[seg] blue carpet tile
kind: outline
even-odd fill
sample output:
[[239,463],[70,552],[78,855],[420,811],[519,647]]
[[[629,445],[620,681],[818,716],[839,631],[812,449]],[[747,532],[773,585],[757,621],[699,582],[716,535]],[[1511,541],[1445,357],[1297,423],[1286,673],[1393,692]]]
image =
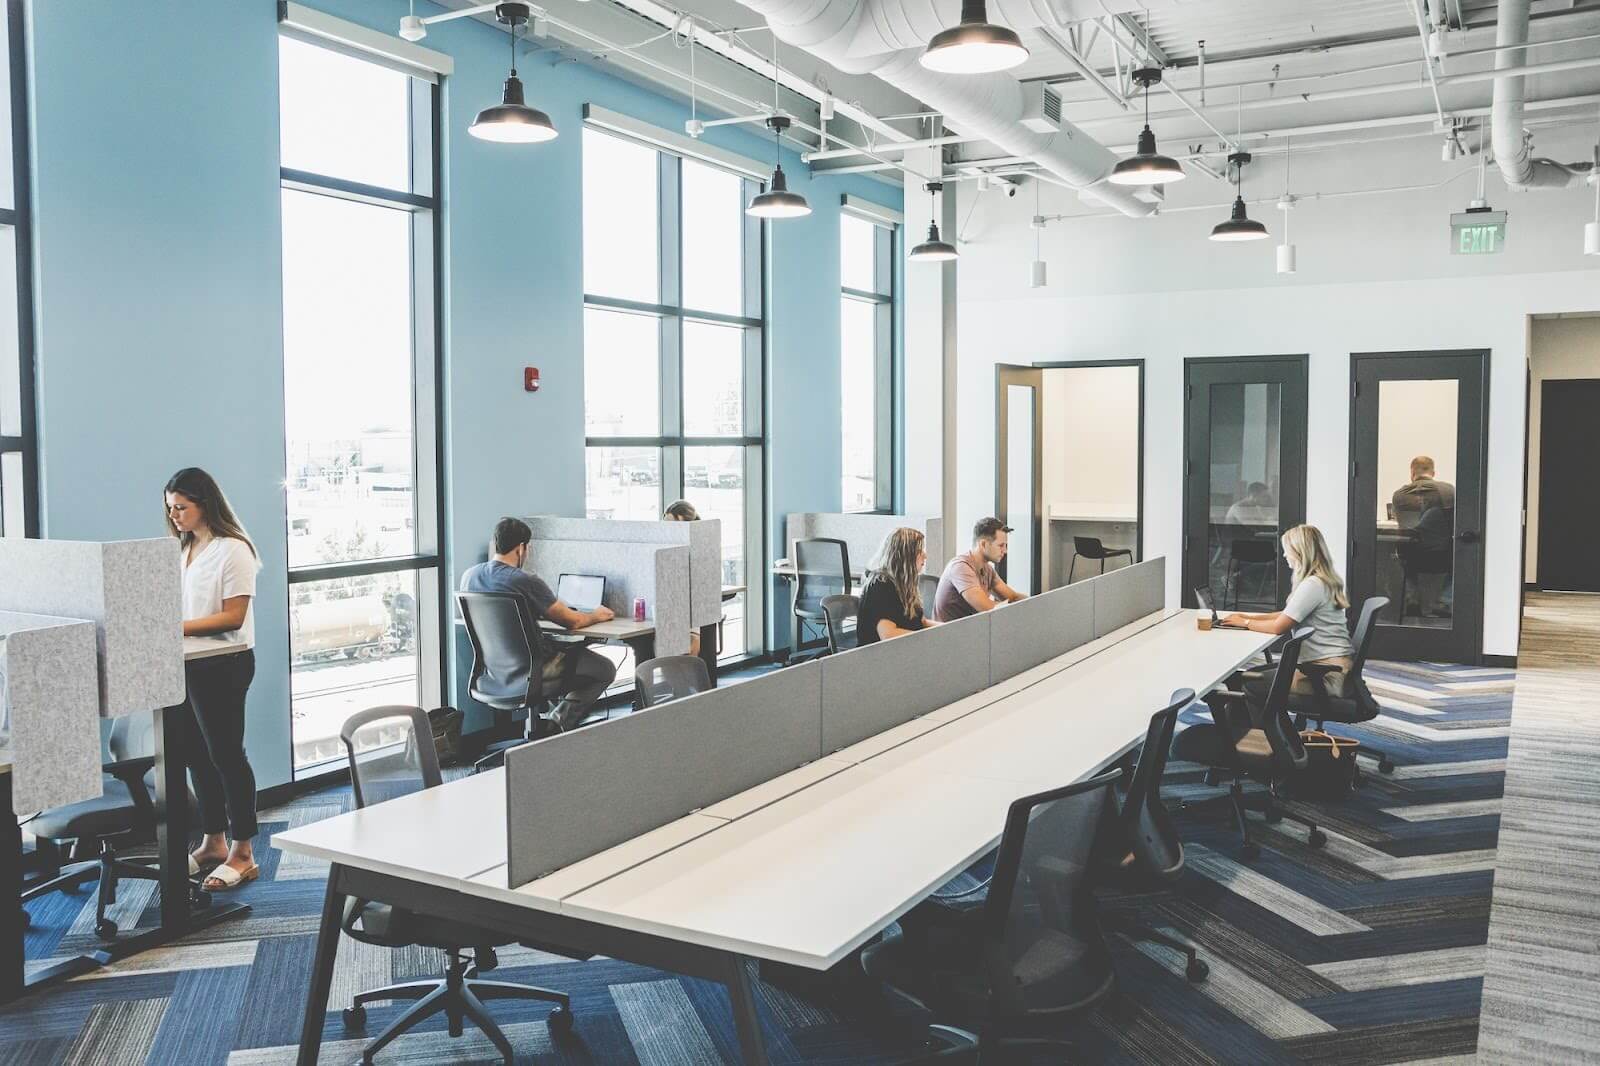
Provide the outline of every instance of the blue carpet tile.
[[[1374,1064],[1470,1056],[1475,1047],[1513,673],[1436,664],[1380,662],[1366,667],[1385,713],[1372,723],[1335,729],[1389,753],[1401,769],[1390,778],[1369,765],[1358,791],[1340,802],[1291,804],[1329,832],[1328,847],[1312,850],[1298,826],[1252,822],[1262,856],[1243,863],[1222,789],[1204,785],[1202,768],[1174,762],[1162,787],[1189,851],[1189,868],[1174,890],[1106,896],[1105,907],[1195,943],[1212,968],[1207,983],[1190,985],[1175,952],[1112,937],[1120,993],[1069,1031],[1081,1061],[1120,1064],[1309,1063]],[[261,880],[239,892],[254,913],[0,1010],[0,1064],[129,1063],[259,1066],[293,1062],[326,868],[272,849],[270,834],[349,808],[347,788],[308,795],[262,814]],[[567,1038],[550,1034],[543,1004],[497,1001],[491,1008],[525,1063],[612,1066],[702,1066],[738,1062],[736,1034],[722,986],[615,960],[577,962],[510,947],[493,978],[562,989],[572,996],[576,1027]],[[837,973],[811,976],[768,966],[757,989],[772,1061],[846,1066],[898,1062],[918,1051],[918,1017],[876,988],[848,960]],[[324,1028],[323,1062],[354,1061],[365,1035],[378,1033],[405,1005],[373,1006],[363,1032],[346,1031],[339,1010],[354,990],[437,975],[443,956],[428,949],[387,951],[344,940]],[[29,954],[40,962],[94,948],[93,892],[56,894],[30,904]],[[498,1062],[492,1046],[472,1029],[452,1040],[439,1017],[379,1054],[378,1062]],[[153,924],[158,900],[147,890],[125,884],[117,915],[124,931]]]

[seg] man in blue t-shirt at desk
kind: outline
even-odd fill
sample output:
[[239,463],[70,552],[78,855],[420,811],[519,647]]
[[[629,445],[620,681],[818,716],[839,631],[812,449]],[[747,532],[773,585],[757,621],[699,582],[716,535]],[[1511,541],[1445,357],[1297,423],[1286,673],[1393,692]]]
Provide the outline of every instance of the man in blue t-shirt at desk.
[[[492,538],[490,559],[467,569],[460,583],[460,592],[514,593],[524,598],[535,621],[546,618],[567,630],[577,630],[614,618],[614,612],[602,605],[587,613],[575,610],[555,596],[546,582],[522,568],[528,556],[531,528],[518,518],[504,517],[496,524]],[[578,644],[558,644],[547,639],[546,646],[553,651],[543,666],[543,679],[548,683],[560,682],[564,676],[570,678],[555,704],[552,717],[562,731],[578,725],[614,679],[617,667],[606,657]]]

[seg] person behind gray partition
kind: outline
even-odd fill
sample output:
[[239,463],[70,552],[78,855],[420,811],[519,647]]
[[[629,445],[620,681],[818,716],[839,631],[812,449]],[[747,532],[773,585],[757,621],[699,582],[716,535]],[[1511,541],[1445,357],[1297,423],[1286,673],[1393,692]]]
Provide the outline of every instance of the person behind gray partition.
[[239,650],[185,662],[186,696],[180,713],[184,752],[192,779],[203,841],[190,855],[190,876],[209,871],[202,887],[209,891],[231,890],[260,876],[251,841],[258,831],[255,776],[244,747],[246,695],[255,673],[253,601],[260,562],[253,544],[215,480],[200,468],[183,468],[168,480],[163,493],[167,531],[181,542],[184,637],[221,637]]
[[[493,529],[490,558],[465,570],[458,589],[463,592],[513,593],[524,598],[535,621],[545,618],[566,629],[575,631],[614,618],[614,612],[602,605],[589,612],[577,611],[559,599],[543,579],[524,570],[532,534],[530,527],[520,519],[505,516]],[[553,683],[565,675],[571,655],[577,657],[568,690],[558,694],[552,717],[559,728],[565,730],[579,724],[615,678],[616,667],[609,659],[581,645],[572,645],[548,657],[543,667],[543,679]]]
[[985,517],[974,524],[972,549],[951,559],[940,578],[933,606],[935,618],[942,623],[991,610],[1002,603],[1015,602],[1027,597],[1006,584],[999,576],[994,567],[1007,555],[1010,529],[995,517]]
[[917,578],[926,562],[924,533],[908,527],[900,527],[890,532],[885,538],[871,564],[871,573],[862,590],[857,620],[857,647],[905,635],[938,624],[925,616]]
[[[687,499],[678,499],[668,505],[662,516],[663,521],[679,521],[688,522],[699,521],[700,517],[695,507]],[[698,631],[691,629],[689,640],[689,654],[698,657],[700,653],[700,639]]]

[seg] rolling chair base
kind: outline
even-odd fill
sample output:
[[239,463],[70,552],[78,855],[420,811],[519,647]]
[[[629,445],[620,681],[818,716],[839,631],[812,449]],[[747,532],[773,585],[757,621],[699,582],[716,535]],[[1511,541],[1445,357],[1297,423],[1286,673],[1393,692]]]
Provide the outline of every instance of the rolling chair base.
[[1260,846],[1251,838],[1246,814],[1250,812],[1259,813],[1269,825],[1287,819],[1303,826],[1308,830],[1307,845],[1313,849],[1321,849],[1327,842],[1327,837],[1311,819],[1291,813],[1278,805],[1276,793],[1269,788],[1264,797],[1259,808],[1253,808],[1243,791],[1242,779],[1236,774],[1222,769],[1207,770],[1204,781],[1208,785],[1220,783],[1224,779],[1231,780],[1227,795],[1241,841],[1240,854],[1243,859],[1252,860],[1260,856]]
[[370,1064],[382,1048],[429,1017],[441,1012],[447,1014],[449,1036],[463,1036],[465,1021],[470,1020],[490,1039],[508,1066],[514,1062],[514,1052],[510,1042],[484,1006],[484,1000],[513,999],[556,1003],[556,1008],[546,1018],[552,1034],[565,1034],[573,1028],[569,995],[544,988],[478,979],[478,964],[466,962],[463,956],[452,951],[443,983],[436,980],[410,982],[358,993],[352,1000],[352,1005],[341,1013],[346,1028],[363,1028],[366,1021],[366,1004],[379,1001],[414,1000],[416,1004],[397,1019],[362,1050],[362,1063]]
[[[59,890],[77,889],[92,881],[97,881],[96,935],[102,940],[114,941],[120,932],[119,927],[105,915],[108,907],[116,901],[116,890],[120,881],[126,879],[160,881],[161,875],[158,868],[124,860],[107,847],[97,859],[74,863],[61,869],[56,875],[23,891],[19,901],[24,904]],[[24,907],[24,928],[28,924]]]
[[941,1063],[960,1061],[986,1064],[995,1060],[995,1053],[1013,1049],[1019,1050],[1052,1051],[1061,1057],[1056,1061],[1068,1061],[1066,1055],[1078,1049],[1071,1041],[1059,1038],[1024,1036],[993,1037],[942,1024],[931,1024],[927,1027],[928,1039],[923,1053],[908,1060],[912,1063]]

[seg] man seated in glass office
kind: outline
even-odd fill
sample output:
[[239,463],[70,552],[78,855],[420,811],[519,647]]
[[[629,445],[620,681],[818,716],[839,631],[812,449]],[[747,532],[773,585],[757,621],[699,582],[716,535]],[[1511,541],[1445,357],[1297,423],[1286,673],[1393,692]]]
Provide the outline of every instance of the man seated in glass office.
[[[1385,591],[1398,606],[1403,620],[1408,617],[1450,620],[1453,613],[1453,556],[1455,489],[1451,483],[1437,478],[1435,461],[1430,455],[1418,455],[1409,462],[1410,481],[1393,492],[1388,510],[1397,534],[1393,541],[1400,571],[1397,576],[1391,568],[1379,574]],[[1380,523],[1380,543],[1386,539]]]
[[[576,611],[557,597],[544,580],[522,568],[529,554],[532,529],[518,518],[506,517],[497,522],[492,535],[491,558],[473,566],[462,575],[460,592],[514,593],[524,598],[534,620],[547,619],[568,630],[578,630],[614,618],[614,612],[602,604],[589,612]],[[546,660],[542,674],[545,682],[557,682],[570,675],[567,691],[560,693],[551,715],[558,728],[565,730],[579,724],[615,678],[616,667],[609,659],[579,644],[567,645]],[[570,656],[578,659],[568,675]]]
[[946,622],[991,610],[1001,604],[1022,600],[1026,595],[1011,588],[999,576],[994,567],[1007,555],[1010,529],[995,517],[986,517],[974,524],[972,550],[952,558],[941,576],[935,597],[934,614],[937,621]]

